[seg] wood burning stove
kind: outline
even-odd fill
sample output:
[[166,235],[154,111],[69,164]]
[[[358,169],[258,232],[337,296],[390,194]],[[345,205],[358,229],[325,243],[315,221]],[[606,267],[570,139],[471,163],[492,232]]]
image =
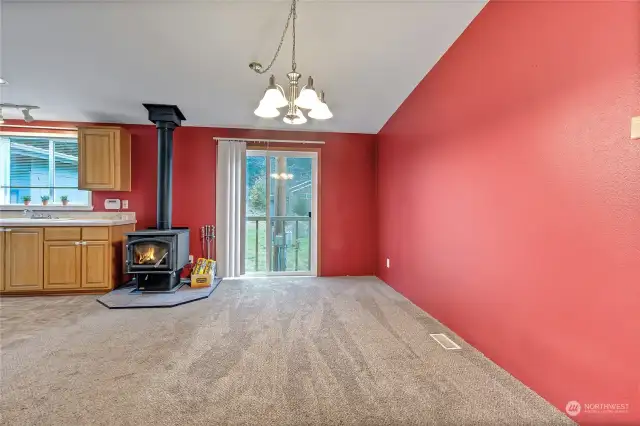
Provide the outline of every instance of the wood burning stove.
[[168,230],[149,229],[126,234],[126,273],[135,274],[134,280],[141,291],[169,291],[180,283],[180,274],[184,266],[189,263],[189,229],[172,229]]
[[158,164],[157,187],[157,228],[138,231],[126,234],[126,273],[132,274],[139,291],[170,291],[180,284],[180,275],[184,266],[189,263],[189,230],[185,228],[172,228],[171,218],[172,168],[172,156],[173,132],[185,118],[177,106],[171,105],[143,104],[149,112],[149,120],[155,123],[158,131]]

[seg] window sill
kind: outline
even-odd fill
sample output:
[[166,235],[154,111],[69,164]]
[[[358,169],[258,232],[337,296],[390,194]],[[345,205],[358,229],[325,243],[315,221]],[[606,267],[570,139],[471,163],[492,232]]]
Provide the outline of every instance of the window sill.
[[41,205],[28,205],[28,206],[21,204],[14,204],[10,205],[0,205],[0,211],[22,211],[26,209],[34,211],[92,211],[94,206],[78,205],[71,205],[63,206],[58,204],[54,204],[45,206]]

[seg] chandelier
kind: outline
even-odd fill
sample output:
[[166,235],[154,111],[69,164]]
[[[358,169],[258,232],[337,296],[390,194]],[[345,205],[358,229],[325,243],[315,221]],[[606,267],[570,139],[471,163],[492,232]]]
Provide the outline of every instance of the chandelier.
[[292,71],[287,74],[288,80],[288,91],[284,90],[282,86],[276,84],[275,76],[271,75],[263,97],[254,113],[257,117],[268,118],[274,118],[280,115],[279,108],[287,107],[287,111],[282,120],[288,124],[297,125],[306,123],[307,119],[303,113],[302,109],[309,110],[308,117],[319,120],[326,120],[333,116],[324,100],[324,92],[317,93],[313,85],[313,79],[310,75],[306,85],[299,89],[299,81],[302,75],[297,72],[296,55],[296,21],[297,15],[296,6],[297,0],[292,0],[288,17],[277,49],[269,65],[265,69],[259,62],[253,62],[249,65],[252,70],[259,74],[263,74],[269,71],[280,53],[290,22],[292,26],[292,62],[291,67]]

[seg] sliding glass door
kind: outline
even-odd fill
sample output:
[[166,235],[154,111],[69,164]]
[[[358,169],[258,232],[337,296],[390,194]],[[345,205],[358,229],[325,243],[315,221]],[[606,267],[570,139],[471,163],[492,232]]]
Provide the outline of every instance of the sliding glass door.
[[255,275],[317,275],[317,152],[249,150],[247,154],[246,177],[246,212],[245,273]]

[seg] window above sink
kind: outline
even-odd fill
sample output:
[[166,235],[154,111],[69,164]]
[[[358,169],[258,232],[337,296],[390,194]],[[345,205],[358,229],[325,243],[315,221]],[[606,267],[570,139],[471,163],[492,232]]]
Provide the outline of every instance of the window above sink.
[[[0,210],[18,210],[27,208],[31,210],[91,210],[91,191],[78,190],[78,141],[76,135],[40,134],[0,132]],[[61,201],[64,195],[67,200],[66,204]],[[41,197],[48,197],[46,205]],[[31,197],[27,206],[25,200]]]

